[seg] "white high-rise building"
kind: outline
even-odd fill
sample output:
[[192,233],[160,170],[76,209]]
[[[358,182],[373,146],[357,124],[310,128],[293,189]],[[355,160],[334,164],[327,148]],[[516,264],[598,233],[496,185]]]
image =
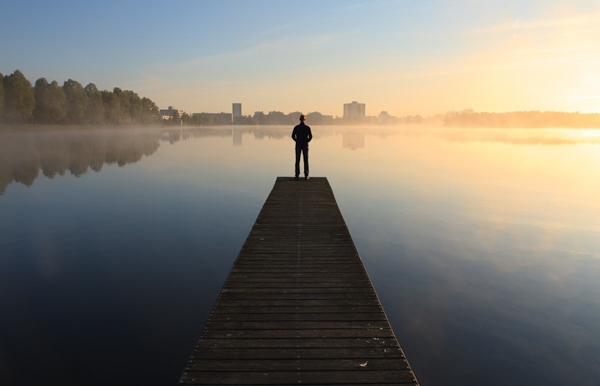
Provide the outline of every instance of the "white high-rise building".
[[359,103],[356,101],[354,101],[351,103],[344,104],[344,113],[343,118],[348,119],[352,119],[361,118],[365,117],[365,111],[366,111],[364,103]]

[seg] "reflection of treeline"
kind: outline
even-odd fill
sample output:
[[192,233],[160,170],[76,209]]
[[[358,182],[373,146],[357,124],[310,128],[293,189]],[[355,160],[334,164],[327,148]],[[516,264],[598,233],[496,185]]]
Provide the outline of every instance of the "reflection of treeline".
[[177,142],[191,138],[214,137],[219,137],[224,138],[232,136],[232,130],[230,129],[207,128],[197,129],[185,129],[179,128],[177,129],[167,130],[163,132],[161,137],[161,141],[167,141],[172,144]]
[[36,132],[20,133],[10,132],[0,134],[0,194],[4,193],[8,185],[13,181],[31,186],[41,170],[44,176],[52,178],[56,175],[64,175],[67,170],[74,176],[80,176],[86,173],[89,168],[97,172],[101,170],[104,164],[117,164],[121,166],[139,161],[144,155],[149,156],[156,151],[159,146],[160,133],[144,131],[102,130],[103,131],[69,132]]
[[444,119],[445,126],[462,127],[499,127],[548,128],[552,127],[575,128],[596,128],[600,127],[600,114],[594,113],[588,113],[588,114],[576,112],[575,113],[559,112],[523,111],[519,112],[493,113],[480,112],[482,113],[466,112],[447,113]]
[[55,81],[49,82],[44,78],[39,78],[33,87],[20,71],[16,70],[13,74],[4,76],[0,73],[0,121],[8,123],[22,123],[31,122],[43,124],[80,124],[84,123],[101,124],[142,123],[157,122],[159,118],[158,109],[153,101],[145,97],[140,98],[135,92],[116,88],[111,91],[104,90],[100,91],[92,82],[84,87],[78,82],[70,79],[61,86]]

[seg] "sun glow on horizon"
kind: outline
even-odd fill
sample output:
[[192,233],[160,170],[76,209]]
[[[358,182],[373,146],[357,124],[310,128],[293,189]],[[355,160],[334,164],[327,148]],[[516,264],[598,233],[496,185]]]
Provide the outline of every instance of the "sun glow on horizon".
[[[505,21],[515,16],[509,14],[499,17],[495,24],[470,21],[463,27],[456,27],[449,31],[439,27],[422,36],[423,25],[398,26],[384,40],[389,46],[362,47],[351,63],[341,61],[335,54],[349,37],[370,45],[375,37],[358,27],[345,33],[340,32],[308,37],[285,35],[271,41],[268,34],[254,47],[176,65],[177,71],[184,74],[173,91],[157,90],[157,94],[192,111],[200,108],[192,102],[203,88],[212,91],[214,111],[227,108],[226,99],[243,100],[247,112],[279,110],[286,113],[294,111],[319,111],[325,114],[342,116],[342,104],[356,99],[367,104],[367,115],[377,115],[384,110],[395,116],[418,114],[426,116],[469,108],[479,111],[497,112],[538,110],[543,111],[600,112],[600,99],[597,95],[600,85],[600,29],[596,23],[600,18],[600,12],[581,15],[566,5],[560,4],[543,10],[543,14],[525,19],[518,15],[514,21]],[[141,88],[151,87],[167,68],[161,66],[150,72],[149,82],[134,83]],[[225,81],[218,74],[224,71],[236,73],[236,67],[231,60],[244,62],[248,65],[237,69],[242,74]],[[254,67],[262,55],[272,58],[264,71]],[[214,78],[187,81],[203,71],[215,74]],[[298,48],[306,65],[293,66]],[[455,51],[443,45],[447,42],[455,45]]]

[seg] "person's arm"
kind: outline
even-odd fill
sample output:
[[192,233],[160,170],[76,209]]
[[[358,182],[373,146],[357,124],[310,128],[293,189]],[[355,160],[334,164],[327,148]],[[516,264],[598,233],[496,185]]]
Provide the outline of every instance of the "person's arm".
[[291,136],[294,141],[297,142],[297,136],[296,127],[294,127],[293,131]]
[[312,137],[313,137],[312,134],[310,127],[308,129],[307,143],[311,141]]

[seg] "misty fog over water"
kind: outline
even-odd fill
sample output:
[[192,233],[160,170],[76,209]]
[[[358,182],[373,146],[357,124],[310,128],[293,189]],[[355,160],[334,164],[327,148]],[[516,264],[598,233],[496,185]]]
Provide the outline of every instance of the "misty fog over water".
[[[311,174],[328,178],[348,227],[403,350],[421,385],[594,385],[600,377],[600,155],[600,130],[556,129],[491,129],[336,127],[312,126],[314,138],[309,147]],[[277,177],[293,175],[294,149],[290,127],[260,127],[238,126],[192,129],[0,130],[0,323],[0,385],[77,385],[132,384],[163,385],[177,382],[228,273]]]

